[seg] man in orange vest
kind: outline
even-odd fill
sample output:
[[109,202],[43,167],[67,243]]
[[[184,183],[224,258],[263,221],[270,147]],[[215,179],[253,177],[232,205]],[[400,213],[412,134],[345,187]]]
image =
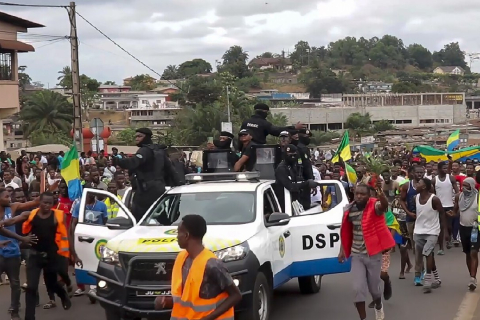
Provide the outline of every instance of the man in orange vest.
[[365,301],[369,292],[375,304],[375,320],[384,320],[384,314],[380,288],[381,280],[380,276],[382,263],[382,253],[390,249],[395,246],[395,242],[386,224],[384,215],[388,208],[389,203],[382,189],[382,181],[378,178],[376,186],[376,198],[370,196],[370,190],[368,186],[364,184],[357,185],[355,191],[355,200],[346,208],[341,227],[341,248],[338,259],[341,264],[352,255],[352,261],[351,272],[353,276],[354,295],[355,294],[354,302],[361,320],[367,319]]
[[[54,197],[52,193],[47,191],[40,196],[40,205],[38,209],[31,211],[23,225],[23,234],[34,234],[38,237],[38,242],[32,245],[31,251],[27,264],[27,277],[26,300],[25,320],[35,320],[36,295],[38,288],[40,275],[43,268],[46,285],[49,289],[60,297],[64,309],[67,310],[71,308],[71,302],[67,293],[57,281],[57,275],[59,271],[62,272],[67,265],[69,256],[69,245],[67,232],[64,220],[64,213],[60,210],[53,209],[54,201]],[[72,286],[68,277],[63,279],[68,287]]]
[[234,307],[241,299],[241,293],[233,281],[222,261],[217,259],[214,253],[204,247],[202,241],[207,229],[206,222],[203,217],[196,215],[185,215],[179,225],[177,238],[180,248],[185,249],[178,254],[173,268],[171,292],[173,297],[158,296],[155,301],[155,309],[173,308],[171,318],[173,320],[179,319],[212,320],[218,319],[225,320],[234,320]]

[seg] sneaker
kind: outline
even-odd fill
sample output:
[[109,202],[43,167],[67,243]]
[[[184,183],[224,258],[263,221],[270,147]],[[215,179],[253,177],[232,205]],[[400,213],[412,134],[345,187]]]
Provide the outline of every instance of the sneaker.
[[433,288],[431,289],[436,289],[440,287],[441,285],[441,280],[434,280],[431,287]]
[[384,288],[384,294],[383,292],[384,298],[385,300],[389,300],[392,296],[392,285],[390,280],[387,284],[386,282]]
[[453,245],[452,242],[453,241],[447,241],[447,249],[451,249]]
[[81,296],[85,294],[85,290],[79,289],[78,289],[74,292],[74,296],[76,297]]
[[26,290],[28,286],[27,283],[25,283],[21,285],[21,288],[24,290]]
[[474,291],[476,289],[477,285],[477,279],[476,279],[472,277],[471,277],[468,287],[470,291]]
[[454,247],[459,247],[461,242],[458,240],[453,240],[453,243]]
[[383,306],[382,305],[381,309],[377,310],[375,307],[374,311],[375,309],[375,319],[378,320],[383,320],[385,319],[384,314]]
[[11,320],[21,320],[21,319],[18,312],[12,312],[11,315]]
[[432,286],[428,285],[423,287],[423,292],[426,293],[431,293],[432,289]]
[[417,286],[423,286],[421,278],[418,276],[417,275],[414,279],[414,285]]
[[[437,255],[442,256],[440,255],[445,255],[445,254],[444,250],[438,250]],[[452,246],[449,247],[447,243],[447,249],[450,249],[451,247]]]

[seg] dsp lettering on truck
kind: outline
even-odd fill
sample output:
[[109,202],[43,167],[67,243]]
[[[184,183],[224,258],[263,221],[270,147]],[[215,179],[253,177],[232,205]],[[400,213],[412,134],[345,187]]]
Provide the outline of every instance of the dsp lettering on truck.
[[340,241],[340,235],[337,233],[331,233],[327,235],[323,234],[317,234],[314,239],[314,237],[309,235],[303,235],[302,238],[302,244],[303,250],[309,250],[313,248],[314,246],[319,249],[323,249],[327,246],[327,242],[329,242],[328,244],[330,248],[334,248],[335,244],[335,243]]
[[173,238],[164,238],[146,239],[142,239],[142,238],[138,240],[138,244],[155,244],[170,243],[178,241],[176,240],[178,239],[171,237]]

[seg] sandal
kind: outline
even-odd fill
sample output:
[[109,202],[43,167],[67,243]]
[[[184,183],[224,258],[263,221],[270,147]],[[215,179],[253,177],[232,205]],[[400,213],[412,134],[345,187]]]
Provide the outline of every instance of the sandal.
[[50,301],[44,305],[43,304],[43,309],[51,309],[56,307],[56,305],[55,301],[52,300]]

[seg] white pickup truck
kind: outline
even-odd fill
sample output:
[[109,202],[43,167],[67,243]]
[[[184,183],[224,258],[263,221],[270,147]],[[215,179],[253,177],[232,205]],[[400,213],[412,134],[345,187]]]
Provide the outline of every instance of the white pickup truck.
[[337,257],[340,246],[340,227],[344,206],[349,202],[344,189],[338,181],[318,181],[320,187],[332,187],[336,188],[337,206],[323,212],[317,206],[298,215],[293,213],[290,193],[285,189],[286,212],[281,213],[279,203],[272,187],[274,181],[258,180],[254,173],[234,173],[209,181],[214,174],[197,174],[187,175],[187,179],[195,183],[170,189],[155,202],[141,221],[136,221],[123,202],[117,201],[120,208],[117,218],[109,220],[105,226],[92,224],[85,219],[85,194],[91,192],[105,196],[113,196],[104,190],[85,190],[81,203],[79,220],[75,233],[75,248],[85,267],[76,270],[77,280],[82,283],[97,285],[97,293],[93,298],[97,299],[105,310],[107,320],[132,319],[138,317],[169,317],[170,310],[155,311],[153,303],[155,296],[169,295],[172,271],[175,258],[180,249],[176,241],[177,227],[183,216],[189,214],[200,214],[207,220],[207,232],[203,244],[224,261],[236,284],[242,293],[244,299],[235,307],[238,319],[268,320],[271,312],[272,291],[293,278],[298,278],[300,292],[308,294],[320,291],[322,275],[349,272],[350,263],[338,264]]

